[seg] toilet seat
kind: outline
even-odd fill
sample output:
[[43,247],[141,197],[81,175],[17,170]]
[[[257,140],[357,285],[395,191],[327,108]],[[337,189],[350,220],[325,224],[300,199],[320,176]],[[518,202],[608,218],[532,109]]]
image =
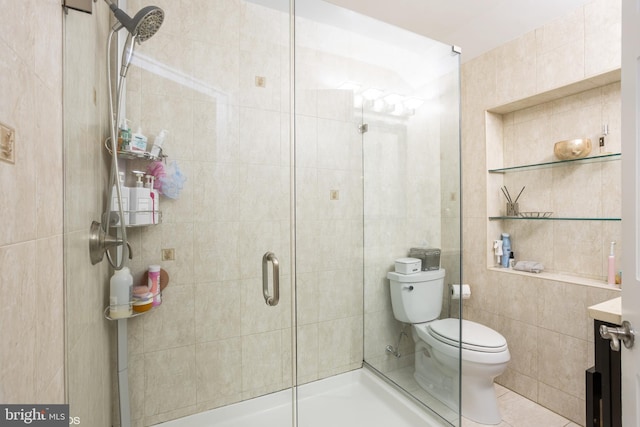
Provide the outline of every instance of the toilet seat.
[[499,353],[504,351],[508,348],[506,340],[503,336],[494,330],[478,323],[462,319],[462,340],[460,340],[460,328],[459,319],[449,318],[431,322],[427,324],[427,332],[434,338],[443,343],[457,347],[461,345],[463,349],[480,352],[489,353]]

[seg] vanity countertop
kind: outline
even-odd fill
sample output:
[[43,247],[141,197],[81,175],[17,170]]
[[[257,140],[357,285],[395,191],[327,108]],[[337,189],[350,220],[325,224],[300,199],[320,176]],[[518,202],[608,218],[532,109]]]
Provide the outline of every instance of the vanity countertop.
[[588,307],[589,316],[594,319],[618,325],[622,324],[621,301],[621,296],[613,299]]

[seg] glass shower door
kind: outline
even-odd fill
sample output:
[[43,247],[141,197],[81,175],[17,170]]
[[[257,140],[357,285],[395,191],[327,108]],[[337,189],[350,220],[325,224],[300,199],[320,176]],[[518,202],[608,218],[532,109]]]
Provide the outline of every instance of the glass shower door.
[[[165,10],[165,20],[154,37],[137,46],[127,77],[123,108],[133,132],[141,131],[151,142],[164,129],[169,132],[163,146],[165,173],[170,174],[177,167],[187,179],[177,198],[160,197],[161,224],[128,228],[133,259],[128,263],[137,285],[150,264],[160,264],[169,276],[169,285],[164,289],[162,305],[128,321],[128,375],[132,425],[152,425],[269,394],[279,396],[278,426],[292,424],[292,261],[291,238],[293,225],[291,182],[290,22],[288,1],[226,1],[192,0],[186,8],[176,2],[159,0],[153,3]],[[106,207],[108,156],[104,147],[107,129],[106,37],[112,24],[107,2],[96,2],[93,15],[70,12],[66,29],[65,187],[66,241],[68,359],[74,367],[90,366],[89,361],[99,360],[99,382],[89,368],[68,370],[70,408],[88,408],[81,415],[83,423],[99,426],[119,424],[115,355],[115,323],[104,318],[103,311],[108,302],[109,270],[105,262],[92,268],[87,255],[86,230]],[[126,187],[135,187],[133,171],[145,171],[154,162],[146,158],[128,159],[120,158]],[[117,5],[131,16],[149,3],[142,0],[119,1]],[[111,406],[97,417],[90,416],[91,408]],[[276,276],[280,280],[277,305],[274,284]]]
[[[410,325],[404,325],[393,317],[387,272],[393,271],[394,259],[407,257],[411,248],[440,248],[442,268],[446,270],[442,299],[441,317],[460,317],[460,302],[449,300],[449,283],[460,283],[460,263],[459,56],[448,46],[320,0],[297,0],[295,9],[296,251],[297,386],[350,371],[364,365],[400,387],[437,414],[445,425],[459,422],[459,367],[447,378],[447,386],[435,392],[421,388],[414,378],[416,345]],[[313,425],[312,416],[299,409],[299,426]]]

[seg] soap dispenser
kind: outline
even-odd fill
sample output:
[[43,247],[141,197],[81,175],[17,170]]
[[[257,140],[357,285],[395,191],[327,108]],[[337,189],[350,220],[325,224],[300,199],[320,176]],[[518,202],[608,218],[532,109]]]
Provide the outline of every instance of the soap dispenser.
[[144,172],[138,171],[133,171],[136,177],[136,182],[135,187],[130,188],[129,192],[130,194],[130,201],[132,208],[130,216],[130,225],[147,225],[151,224],[151,214],[152,206],[150,193],[150,189],[143,186],[142,179],[144,175]]

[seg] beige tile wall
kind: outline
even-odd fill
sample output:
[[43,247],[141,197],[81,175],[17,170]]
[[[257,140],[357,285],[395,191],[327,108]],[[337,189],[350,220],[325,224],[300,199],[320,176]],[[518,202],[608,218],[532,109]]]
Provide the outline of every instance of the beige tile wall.
[[[612,133],[608,139],[609,150],[619,151],[619,84],[585,86],[582,93],[506,114],[486,113],[488,109],[537,95],[618,68],[620,63],[620,2],[596,0],[522,37],[464,64],[462,68],[462,117],[464,189],[463,199],[464,281],[472,285],[472,298],[465,302],[464,317],[481,322],[499,331],[507,338],[512,356],[508,369],[498,382],[584,426],[584,371],[593,364],[592,323],[587,314],[587,306],[619,295],[619,291],[605,287],[595,287],[492,271],[486,267],[493,264],[489,243],[503,231],[513,232],[516,257],[539,259],[553,270],[603,280],[607,241],[620,239],[620,223],[553,222],[541,224],[488,222],[487,216],[502,214],[504,199],[496,188],[505,184],[514,192],[527,185],[521,200],[521,210],[553,210],[559,215],[601,215],[619,216],[620,167],[614,162],[537,174],[533,172],[498,178],[486,172],[490,168],[552,159],[553,142],[578,134],[597,140],[603,121],[609,122]],[[576,188],[576,176],[587,188]],[[570,191],[561,193],[557,186]]]
[[5,304],[0,317],[0,339],[3,343],[0,353],[0,401],[7,403],[61,403],[65,402],[63,265],[62,156],[62,105],[60,96],[62,88],[62,13],[58,0],[39,1],[30,0],[5,4],[0,19],[0,25],[4,30],[0,36],[0,91],[3,95],[0,104],[0,122],[15,129],[15,164],[0,162],[0,297]]

